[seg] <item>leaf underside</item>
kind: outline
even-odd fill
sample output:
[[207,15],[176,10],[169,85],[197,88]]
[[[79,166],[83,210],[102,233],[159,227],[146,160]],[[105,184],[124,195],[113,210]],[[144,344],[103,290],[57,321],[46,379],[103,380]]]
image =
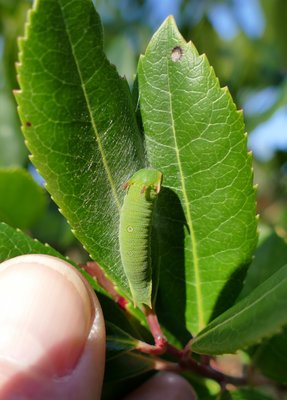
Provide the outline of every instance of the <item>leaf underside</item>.
[[129,297],[130,293],[120,260],[118,238],[119,212],[124,194],[123,185],[132,174],[145,164],[142,139],[139,132],[134,112],[134,107],[126,80],[120,77],[104,55],[103,48],[102,28],[99,17],[90,0],[39,0],[35,2],[27,24],[24,38],[20,40],[20,62],[18,66],[18,77],[21,90],[16,96],[27,145],[32,155],[32,161],[46,181],[48,190],[73,229],[74,233],[82,243],[93,259],[97,261],[107,274],[124,294]]

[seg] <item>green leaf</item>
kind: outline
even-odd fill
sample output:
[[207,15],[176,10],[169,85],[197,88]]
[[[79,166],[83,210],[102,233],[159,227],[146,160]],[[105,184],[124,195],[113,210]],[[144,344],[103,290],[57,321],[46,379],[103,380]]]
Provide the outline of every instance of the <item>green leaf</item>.
[[271,400],[272,398],[258,391],[251,388],[245,388],[243,389],[242,389],[230,392],[225,391],[221,397],[220,395],[220,400]]
[[133,350],[137,347],[138,341],[130,335],[111,322],[106,322],[106,328],[107,350],[107,360],[111,359],[120,354],[129,352]]
[[[114,395],[107,398],[122,398],[124,394],[132,390],[132,386],[137,383],[137,385],[142,384],[147,374],[154,370],[156,361],[151,357],[142,354],[138,352],[134,351],[139,344],[137,339],[132,336],[131,329],[126,325],[128,331],[123,330],[118,326],[114,324],[114,318],[110,318],[110,315],[107,316],[111,322],[106,322],[107,349],[104,388],[104,393],[107,393],[107,387],[113,388],[118,387],[120,392],[116,393],[113,391]],[[120,382],[125,383],[124,387],[120,387]]]
[[257,367],[268,377],[283,384],[287,384],[287,327],[283,328],[283,333],[275,336],[258,347],[253,355],[253,361],[256,367]]
[[124,380],[132,378],[150,371],[154,370],[155,365],[155,361],[150,357],[138,353],[132,352],[121,354],[119,356],[111,359],[107,361],[105,369],[106,373],[105,376],[105,381],[111,384],[115,382]]
[[50,255],[61,258],[67,261],[67,259],[53,248],[46,244],[45,245],[41,243],[35,239],[33,239],[22,232],[18,228],[17,230],[4,223],[0,223],[0,263],[8,259],[25,254],[45,254]]
[[[70,259],[64,256],[60,253],[51,247],[47,244],[43,244],[36,239],[33,239],[18,229],[15,229],[4,223],[0,223],[0,263],[8,259],[25,254],[45,254],[54,256],[62,259],[68,262],[75,267],[79,269],[78,265]],[[80,269],[80,271],[95,290],[99,290],[101,293],[105,294],[104,290],[100,288],[96,281],[89,276],[86,272]]]
[[97,292],[100,301],[104,316],[105,321],[110,322],[121,330],[125,332],[132,337],[145,342],[149,342],[153,343],[153,339],[149,330],[146,323],[145,319],[139,314],[135,314],[133,309],[129,312],[122,310],[116,302],[112,298],[102,291],[102,293]]
[[221,390],[220,386],[216,381],[209,379],[204,378],[199,375],[192,373],[194,372],[187,371],[182,374],[185,379],[189,382],[195,391],[199,400],[218,400],[218,395],[220,394]]
[[250,261],[256,242],[255,194],[252,181],[251,157],[247,150],[242,113],[237,110],[227,89],[221,89],[218,81],[204,54],[200,57],[191,42],[187,43],[179,33],[173,18],[169,17],[156,32],[139,64],[138,73],[141,112],[146,136],[147,155],[151,166],[162,171],[164,176],[165,197],[159,205],[160,256],[161,268],[158,311],[164,321],[172,327],[176,321],[187,321],[187,327],[193,334],[198,332],[213,318],[232,305],[239,292],[246,266]]
[[143,383],[146,379],[150,378],[153,374],[154,363],[147,357],[132,353],[128,353],[111,360],[106,363],[105,372],[105,376],[103,384],[102,400],[107,400],[122,399],[126,395]]
[[287,299],[286,295],[287,289],[287,264],[259,286],[249,295],[239,302],[213,321],[202,331],[198,335],[194,340],[192,346],[193,352],[212,355],[215,354],[232,353],[239,349],[244,349],[261,341],[266,338],[278,333],[287,323],[287,315],[286,311],[287,303]]
[[118,398],[122,398],[128,393],[141,384],[152,372],[154,368],[154,361],[149,357],[132,351],[136,346],[139,340],[143,340],[147,342],[151,341],[151,334],[142,326],[138,320],[128,313],[121,310],[116,303],[107,297],[98,294],[104,316],[106,328],[107,347],[105,375],[102,398],[112,400]]
[[20,63],[18,70],[21,91],[17,95],[19,110],[28,147],[33,155],[32,160],[47,183],[47,188],[72,227],[76,236],[83,244],[93,259],[97,261],[106,272],[109,277],[125,295],[129,295],[128,285],[120,260],[118,238],[119,212],[124,194],[123,185],[132,174],[145,164],[142,138],[138,130],[133,104],[126,80],[119,77],[114,67],[110,65],[104,54],[101,22],[91,0],[40,0],[35,2],[26,27],[26,37],[20,41]]
[[[243,289],[239,297],[242,298],[249,294],[259,285],[271,276],[275,272],[281,268],[286,263],[287,255],[287,245],[286,241],[274,232],[262,242],[256,251],[254,260],[249,269]],[[287,383],[287,327],[286,327],[281,334],[277,335],[258,346],[252,353],[252,361],[264,374],[270,378],[282,383]]]
[[242,291],[239,296],[239,300],[250,293],[259,285],[269,278],[273,273],[277,271],[286,264],[287,256],[287,244],[285,240],[274,232],[265,239],[256,250],[254,259],[252,263],[249,267]]
[[47,199],[44,190],[37,184],[26,170],[22,169],[0,169],[0,191],[1,195],[0,200],[0,221],[5,222],[15,227],[23,229],[31,227],[43,213],[47,204]]

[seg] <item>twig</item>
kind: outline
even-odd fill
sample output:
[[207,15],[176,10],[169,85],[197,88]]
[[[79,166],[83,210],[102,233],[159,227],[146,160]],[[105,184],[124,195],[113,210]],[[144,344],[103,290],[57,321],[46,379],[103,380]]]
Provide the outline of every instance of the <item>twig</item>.
[[123,310],[126,310],[126,307],[128,303],[128,301],[117,292],[113,283],[110,279],[108,279],[102,269],[98,263],[94,261],[90,261],[85,264],[86,265],[81,265],[81,269],[82,268],[90,274],[97,282],[113,299]]
[[155,310],[148,307],[144,307],[143,310],[152,335],[154,339],[156,348],[158,348],[160,352],[161,353],[165,352],[167,347],[167,340],[163,333],[162,332]]

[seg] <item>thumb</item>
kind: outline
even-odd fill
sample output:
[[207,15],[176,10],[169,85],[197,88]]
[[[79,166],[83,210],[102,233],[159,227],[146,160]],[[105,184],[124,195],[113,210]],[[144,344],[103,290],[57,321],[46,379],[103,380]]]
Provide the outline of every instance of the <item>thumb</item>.
[[105,335],[104,322],[100,305],[93,291],[81,275],[68,263],[55,257],[40,254],[15,257],[0,264],[0,395],[0,399],[28,398],[32,400],[59,399],[72,399],[95,400],[100,399],[104,371],[105,345]]

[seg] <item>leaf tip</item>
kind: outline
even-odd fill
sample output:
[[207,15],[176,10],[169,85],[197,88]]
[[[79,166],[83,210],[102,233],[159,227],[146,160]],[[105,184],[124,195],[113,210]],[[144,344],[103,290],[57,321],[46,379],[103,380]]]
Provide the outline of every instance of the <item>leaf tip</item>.
[[171,27],[176,27],[177,30],[177,25],[175,19],[173,15],[168,15],[164,21],[161,26],[167,25]]

